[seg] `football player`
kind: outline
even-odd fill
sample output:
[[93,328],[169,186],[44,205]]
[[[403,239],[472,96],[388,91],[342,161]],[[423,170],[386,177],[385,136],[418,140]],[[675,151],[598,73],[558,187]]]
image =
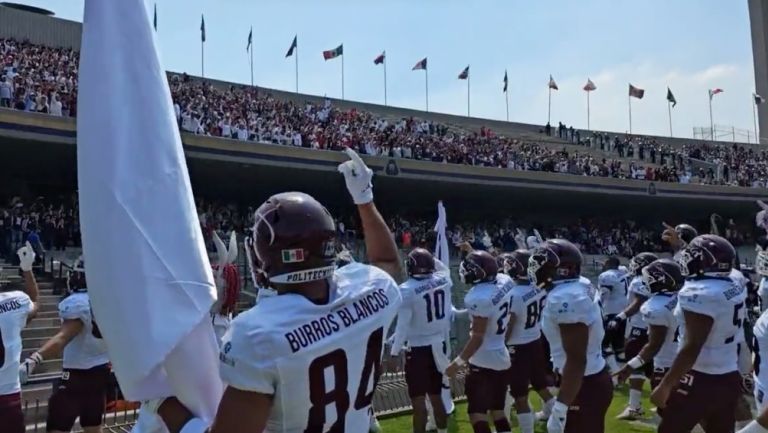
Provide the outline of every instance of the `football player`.
[[753,361],[754,387],[754,395],[758,413],[758,418],[738,433],[768,433],[768,363],[766,362],[768,359],[768,312],[764,311],[754,326],[752,344],[754,352]]
[[106,398],[110,381],[110,368],[106,345],[93,316],[87,289],[85,265],[81,256],[74,265],[68,276],[67,283],[70,295],[59,303],[59,315],[62,322],[59,332],[45,343],[21,365],[19,373],[24,383],[38,364],[62,353],[63,365],[63,372],[48,402],[47,431],[51,433],[63,433],[71,431],[77,417],[85,433],[100,433],[102,420],[106,407]]
[[[640,307],[647,301],[651,294],[642,278],[642,270],[646,266],[659,258],[653,253],[640,253],[631,259],[629,265],[629,274],[632,279],[629,284],[627,296],[630,304],[620,313],[608,322],[607,329],[612,331],[618,328],[623,321],[628,319],[626,344],[624,350],[626,359],[631,359],[638,355],[641,349],[648,342],[647,325],[640,313]],[[636,371],[630,376],[629,381],[630,388],[628,405],[622,413],[618,415],[616,419],[635,420],[643,416],[644,412],[642,406],[642,393],[643,385],[647,377],[651,377],[653,372],[652,364],[647,363],[642,371]]]
[[630,277],[626,268],[622,267],[617,257],[608,257],[603,266],[603,271],[598,277],[598,287],[604,318],[604,325],[606,329],[606,334],[603,343],[603,352],[610,370],[614,373],[619,370],[617,358],[623,352],[626,327],[626,322],[621,320],[615,328],[608,327],[608,323],[627,308],[627,299]]
[[20,392],[21,388],[20,378],[18,374],[22,349],[21,331],[36,315],[38,308],[37,303],[39,291],[32,269],[36,254],[30,244],[26,243],[17,253],[20,261],[19,267],[23,275],[24,283],[24,291],[16,290],[10,286],[0,287],[0,424],[3,432],[12,433],[25,433],[25,425]]
[[508,415],[504,413],[505,397],[508,383],[507,374],[510,364],[510,357],[505,344],[505,334],[509,319],[509,313],[511,290],[514,284],[509,276],[499,272],[497,260],[486,251],[471,251],[460,264],[459,275],[464,283],[473,286],[465,296],[465,305],[471,318],[470,338],[462,350],[446,369],[446,376],[453,377],[463,366],[468,366],[469,371],[465,379],[465,388],[468,404],[468,412],[474,433],[490,433],[491,429],[488,422],[488,412],[493,420],[496,432],[501,433],[511,432]]
[[678,347],[677,336],[678,325],[674,315],[674,311],[677,304],[677,293],[685,282],[678,263],[669,259],[658,259],[642,269],[642,279],[653,295],[641,306],[640,313],[648,326],[648,340],[636,356],[629,360],[616,374],[620,382],[625,381],[636,370],[653,360],[654,370],[651,379],[652,388],[656,387],[668,371],[677,352]]
[[[371,404],[380,373],[386,331],[394,320],[401,302],[400,290],[393,278],[401,275],[401,264],[393,236],[373,202],[372,171],[354,151],[347,149],[350,160],[338,166],[360,216],[370,265],[352,263],[336,269],[336,226],[327,209],[309,195],[298,192],[276,194],[265,201],[255,212],[253,248],[254,268],[260,279],[276,291],[276,295],[262,299],[256,306],[234,319],[220,355],[220,374],[227,386],[212,427],[211,433],[290,432],[364,432],[369,430]],[[204,421],[195,417],[174,397],[151,402],[172,433],[201,433],[209,429]]]
[[443,373],[449,361],[446,351],[445,328],[449,326],[451,311],[451,293],[452,283],[449,270],[427,250],[422,248],[416,248],[409,253],[405,264],[409,279],[399,286],[403,301],[398,314],[394,340],[390,354],[393,358],[399,357],[407,340],[409,346],[406,352],[405,377],[413,409],[413,433],[424,433],[427,422],[427,410],[425,397],[429,395],[429,401],[432,407],[438,433],[447,433],[447,420],[446,409],[442,399]]
[[681,341],[679,350],[668,372],[651,394],[651,401],[664,411],[658,432],[665,433],[690,431],[697,423],[701,423],[708,433],[724,433],[734,431],[734,415],[741,388],[741,377],[738,371],[738,358],[736,346],[743,338],[742,324],[744,319],[746,294],[744,288],[729,278],[736,255],[734,248],[726,239],[710,234],[695,237],[679,254],[679,262],[686,282],[678,294],[678,304],[675,313],[679,326]]
[[759,303],[761,312],[768,309],[768,238],[764,235],[757,238],[756,245],[755,271],[760,277],[757,293],[759,298]]
[[600,308],[595,302],[596,290],[591,284],[585,284],[580,277],[582,258],[580,251],[570,242],[562,239],[554,239],[545,242],[531,252],[528,267],[528,272],[532,283],[547,292],[541,320],[542,331],[549,342],[552,360],[556,371],[560,376],[560,389],[547,424],[547,433],[603,433],[606,413],[613,397],[613,384],[602,354],[602,344],[604,333]]
[[[514,401],[517,417],[522,433],[533,433],[535,420],[528,402],[529,386],[533,387],[544,401],[545,411],[550,411],[555,401],[548,389],[547,364],[541,333],[541,314],[545,300],[545,292],[531,283],[528,277],[527,268],[530,253],[526,250],[518,250],[501,256],[504,272],[512,278],[515,284],[511,291],[510,304],[510,316],[506,334],[506,343],[510,354],[511,364],[509,371],[509,392]],[[509,412],[505,407],[505,414]]]

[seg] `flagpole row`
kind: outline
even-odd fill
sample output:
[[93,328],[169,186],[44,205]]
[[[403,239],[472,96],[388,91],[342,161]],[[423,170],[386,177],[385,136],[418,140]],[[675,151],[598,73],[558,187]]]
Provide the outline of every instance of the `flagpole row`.
[[299,78],[298,57],[298,44],[296,44],[295,51],[295,91],[298,95],[299,89]]

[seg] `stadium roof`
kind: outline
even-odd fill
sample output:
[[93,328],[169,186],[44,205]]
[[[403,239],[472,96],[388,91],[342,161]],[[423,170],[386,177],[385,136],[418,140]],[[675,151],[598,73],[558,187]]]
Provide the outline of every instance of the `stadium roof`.
[[0,2],[0,6],[16,9],[38,14],[49,16],[53,16],[56,15],[52,11],[45,9],[29,5],[22,4],[9,2]]

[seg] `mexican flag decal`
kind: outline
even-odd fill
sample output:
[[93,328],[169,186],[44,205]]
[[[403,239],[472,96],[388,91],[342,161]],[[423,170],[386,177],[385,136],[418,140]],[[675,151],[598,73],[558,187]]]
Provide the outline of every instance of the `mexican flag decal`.
[[304,253],[303,249],[291,249],[287,250],[282,250],[282,259],[283,263],[296,263],[304,261]]

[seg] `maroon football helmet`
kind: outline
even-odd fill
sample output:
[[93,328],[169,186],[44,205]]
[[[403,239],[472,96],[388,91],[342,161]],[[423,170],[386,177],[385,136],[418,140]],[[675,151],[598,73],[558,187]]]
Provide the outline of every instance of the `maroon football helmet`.
[[695,237],[680,253],[677,259],[684,276],[699,276],[707,273],[726,274],[730,273],[736,257],[736,253],[734,247],[725,239],[719,236],[710,234]]
[[312,197],[301,192],[287,192],[274,195],[265,201],[255,212],[255,221],[253,229],[253,250],[252,259],[253,269],[264,275],[263,281],[273,284],[290,285],[331,278],[335,269],[336,247],[336,229],[334,221],[327,209]]
[[652,293],[669,293],[678,291],[682,287],[684,280],[679,264],[671,259],[660,259],[652,262],[642,269],[642,279]]
[[630,275],[635,276],[641,276],[641,272],[643,268],[654,261],[658,260],[660,258],[658,256],[652,253],[647,252],[643,252],[636,255],[631,259],[629,263],[628,268]]
[[459,273],[461,281],[466,284],[476,284],[495,280],[499,270],[498,264],[495,258],[488,252],[480,250],[476,250],[469,253],[460,264]]
[[499,256],[500,264],[500,268],[508,275],[514,279],[528,279],[528,275],[527,270],[530,254],[529,250],[519,249],[509,253],[505,253]]
[[428,276],[435,272],[435,260],[433,255],[427,250],[423,248],[414,248],[408,255],[405,263],[408,276],[416,278],[423,278]]
[[540,287],[546,286],[552,282],[562,280],[575,279],[579,277],[582,263],[582,257],[578,248],[569,241],[562,239],[552,239],[546,241],[532,250],[528,263],[527,273],[532,283]]

